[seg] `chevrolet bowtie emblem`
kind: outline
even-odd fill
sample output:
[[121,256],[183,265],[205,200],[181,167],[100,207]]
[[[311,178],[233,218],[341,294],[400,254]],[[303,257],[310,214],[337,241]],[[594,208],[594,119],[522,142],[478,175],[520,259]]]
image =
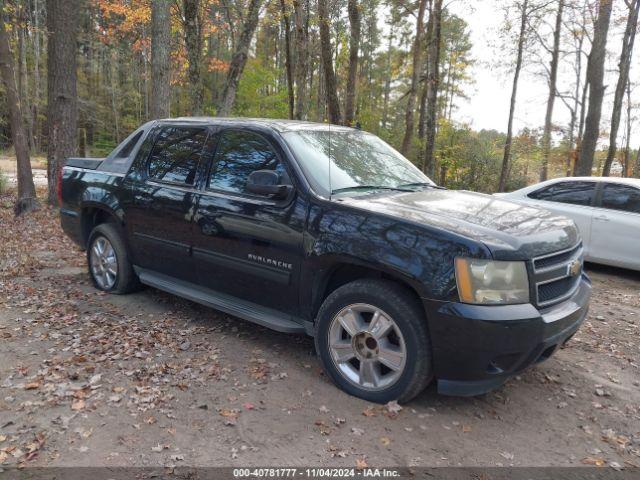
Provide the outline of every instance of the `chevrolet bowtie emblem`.
[[579,260],[575,260],[569,264],[568,268],[568,272],[569,276],[574,277],[580,274],[581,270],[581,261]]

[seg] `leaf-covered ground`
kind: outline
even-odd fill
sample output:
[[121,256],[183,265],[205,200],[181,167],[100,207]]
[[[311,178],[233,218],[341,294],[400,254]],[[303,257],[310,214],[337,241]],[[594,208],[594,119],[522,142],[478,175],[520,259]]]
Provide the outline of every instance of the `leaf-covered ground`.
[[545,363],[531,369],[493,393],[472,399],[442,397],[431,387],[408,406],[374,406],[338,391],[322,374],[309,338],[276,333],[149,288],[130,296],[107,296],[93,289],[86,274],[84,254],[61,233],[56,211],[46,208],[19,220],[12,217],[13,198],[9,195],[0,198],[0,465],[110,466],[327,465],[359,466],[444,465],[597,465],[619,469],[640,465],[640,273],[593,267],[594,295],[588,320],[570,344]]

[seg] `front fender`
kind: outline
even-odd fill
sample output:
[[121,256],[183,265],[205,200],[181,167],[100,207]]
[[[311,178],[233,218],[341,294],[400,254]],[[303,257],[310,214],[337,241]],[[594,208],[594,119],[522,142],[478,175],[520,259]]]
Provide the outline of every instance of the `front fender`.
[[[306,297],[312,305],[315,292],[322,289],[323,279],[330,275],[336,265],[353,264],[380,271],[409,285],[424,299],[451,301],[458,300],[454,268],[454,258],[460,256],[490,258],[490,254],[482,242],[471,242],[445,231],[433,228],[428,225],[419,225],[372,212],[332,204],[328,205],[316,205],[311,207],[305,241],[305,264],[302,285],[310,290]],[[301,300],[305,305],[305,293]]]

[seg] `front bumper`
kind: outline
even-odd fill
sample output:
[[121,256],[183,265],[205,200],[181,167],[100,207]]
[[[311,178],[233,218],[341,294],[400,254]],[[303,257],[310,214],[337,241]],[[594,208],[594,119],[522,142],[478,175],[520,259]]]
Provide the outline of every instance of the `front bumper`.
[[469,396],[482,394],[501,386],[509,377],[536,363],[546,360],[576,332],[587,314],[592,282],[583,274],[578,289],[570,298],[556,305],[538,311],[532,304],[493,306],[486,306],[424,300],[432,343],[434,370],[439,392],[446,395]]

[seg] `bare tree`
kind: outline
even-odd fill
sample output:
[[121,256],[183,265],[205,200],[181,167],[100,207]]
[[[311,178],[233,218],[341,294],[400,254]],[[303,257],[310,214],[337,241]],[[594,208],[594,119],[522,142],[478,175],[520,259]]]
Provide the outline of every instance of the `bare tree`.
[[224,88],[221,101],[217,112],[219,116],[227,116],[230,114],[234,104],[238,85],[247,61],[249,48],[256,28],[258,23],[260,10],[263,0],[250,0],[247,12],[244,17],[244,21],[234,54],[230,63]]
[[390,22],[389,27],[391,28],[389,29],[387,49],[385,57],[385,79],[383,91],[383,103],[381,123],[383,128],[388,128],[389,106],[392,76],[391,69],[392,47],[393,47],[394,33],[393,26]]
[[547,102],[544,127],[542,139],[542,168],[540,174],[540,180],[543,181],[548,178],[548,172],[551,143],[551,133],[554,104],[557,93],[556,87],[560,48],[560,39],[562,24],[562,20],[564,5],[564,0],[559,0],[557,9],[554,33],[553,38],[553,46],[551,52],[551,62],[549,72],[549,92]]
[[435,172],[435,161],[434,156],[436,133],[437,112],[438,112],[437,104],[440,76],[439,72],[440,54],[442,13],[442,0],[434,0],[430,21],[433,24],[431,29],[432,34],[428,41],[428,48],[429,52],[428,57],[429,63],[427,77],[426,108],[426,141],[423,162],[423,170],[428,176],[433,177]]
[[202,16],[200,0],[183,0],[184,24],[184,30],[185,42],[188,64],[189,95],[191,103],[191,115],[197,115],[202,114],[204,90],[201,78],[202,60],[203,37],[202,26]]
[[629,10],[625,32],[623,38],[622,48],[619,63],[619,74],[616,86],[611,122],[609,144],[606,160],[602,172],[602,176],[609,176],[611,166],[616,154],[617,146],[617,137],[620,121],[623,99],[628,81],[635,36],[638,24],[638,15],[640,8],[640,0],[633,0],[628,4]]
[[309,0],[293,0],[295,32],[294,36],[295,40],[295,76],[296,98],[294,117],[299,120],[306,118],[307,104],[307,81],[309,65]]
[[524,0],[519,7],[521,11],[520,28],[518,37],[516,61],[513,80],[507,132],[507,136],[505,142],[503,158],[498,190],[501,192],[505,190],[509,167],[513,133],[513,120],[515,109],[517,93],[517,89],[523,58],[523,53],[526,36],[526,31],[528,10],[528,0]]
[[290,28],[289,14],[286,7],[285,0],[280,0],[281,11],[284,23],[285,37],[285,64],[287,81],[288,99],[288,110],[290,119],[294,119],[294,89],[292,68],[291,61],[291,51]]
[[74,155],[77,148],[77,118],[78,114],[77,101],[77,49],[76,45],[79,9],[79,0],[46,0],[48,43],[47,68],[48,100],[48,148],[47,161],[48,183],[48,201],[53,205],[57,205],[57,186],[66,158]]
[[170,101],[171,97],[170,80],[170,42],[171,38],[170,21],[170,8],[171,4],[170,0],[152,0],[151,5],[151,82],[150,117],[153,119],[170,117]]
[[[585,25],[587,4],[585,0],[583,5],[578,7],[569,4],[570,21],[566,24],[565,31],[569,31],[570,41],[573,42],[574,49],[571,53],[574,55],[575,59],[572,66],[575,77],[575,82],[573,86],[573,91],[569,93],[558,92],[558,95],[570,112],[570,120],[568,128],[567,137],[568,146],[566,158],[566,176],[571,176],[577,156],[579,146],[581,139],[582,124],[584,117],[583,113],[585,105],[583,103],[586,97],[586,93],[582,81],[583,65],[584,47],[585,39],[588,39]],[[581,121],[578,127],[578,115],[580,115]]]
[[580,154],[576,167],[577,174],[581,176],[591,176],[596,145],[599,137],[599,128],[603,98],[605,87],[603,83],[607,36],[608,32],[612,8],[612,0],[600,0],[597,19],[595,25],[592,46],[588,61],[586,77],[589,87],[589,102]]
[[408,153],[412,140],[414,128],[414,113],[419,79],[422,68],[422,41],[424,26],[424,16],[427,4],[427,0],[419,0],[416,25],[416,32],[413,45],[412,72],[410,87],[407,96],[407,103],[405,113],[405,131],[401,148],[401,152],[405,155]]
[[357,93],[357,83],[358,63],[359,49],[361,30],[361,19],[359,7],[357,0],[348,0],[348,12],[350,28],[349,61],[347,83],[345,98],[345,117],[344,121],[345,125],[352,125],[355,114],[355,105]]
[[5,20],[3,10],[0,6],[0,73],[5,89],[5,95],[7,100],[12,140],[17,160],[18,198],[14,209],[16,216],[36,209],[40,206],[36,194],[32,173],[29,155],[29,147],[22,115],[22,110],[15,79],[14,62],[10,48],[8,36],[5,27]]
[[322,67],[324,78],[325,89],[329,119],[331,123],[337,124],[341,123],[341,115],[339,102],[337,92],[337,84],[333,66],[333,57],[330,37],[329,22],[329,18],[326,0],[318,0],[318,10],[320,37],[320,44]]

